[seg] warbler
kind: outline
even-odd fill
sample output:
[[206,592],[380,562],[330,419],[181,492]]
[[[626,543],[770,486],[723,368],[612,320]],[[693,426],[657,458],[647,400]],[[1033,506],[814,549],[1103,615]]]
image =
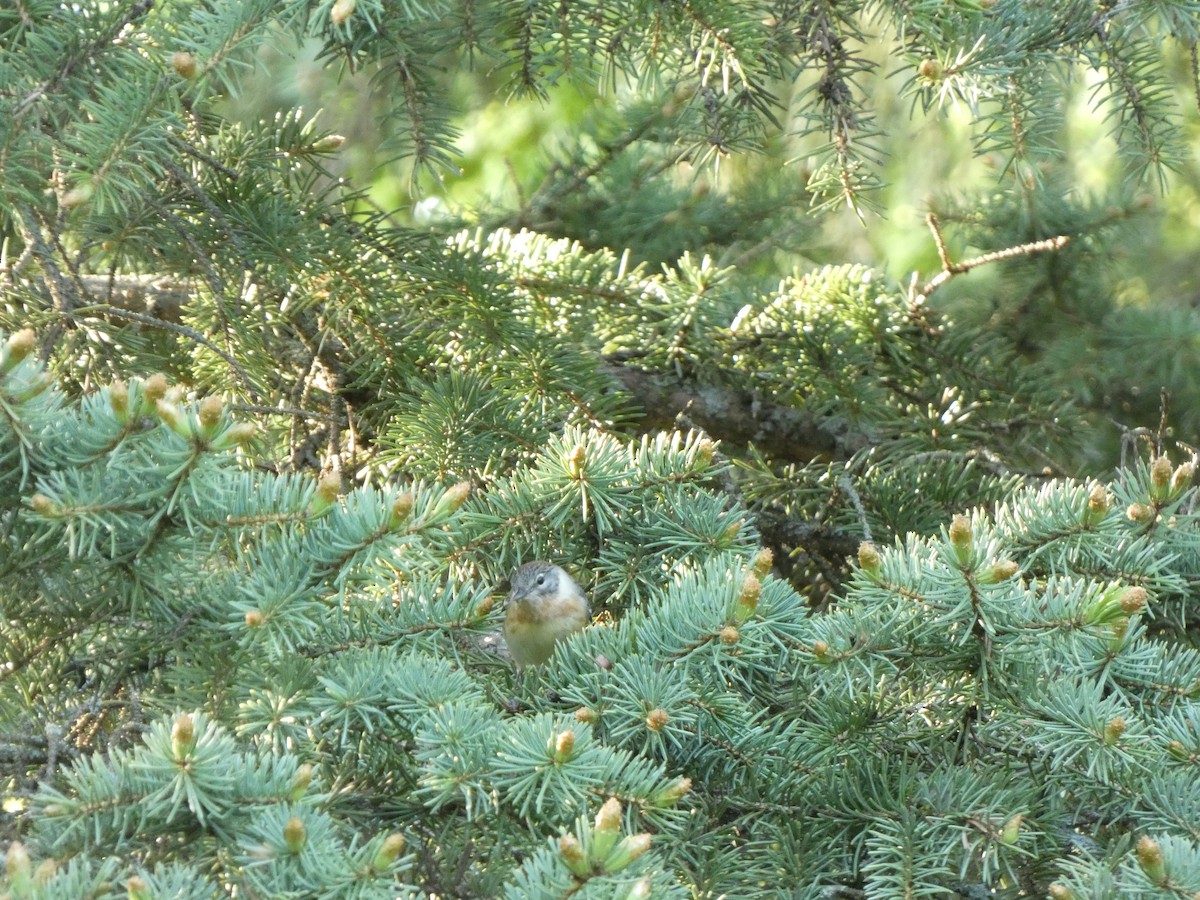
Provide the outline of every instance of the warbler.
[[573,579],[559,566],[543,561],[533,561],[518,567],[511,576],[511,591],[505,604],[504,636],[514,662],[520,667],[538,665],[550,659],[557,641],[583,628],[590,620],[586,595]]

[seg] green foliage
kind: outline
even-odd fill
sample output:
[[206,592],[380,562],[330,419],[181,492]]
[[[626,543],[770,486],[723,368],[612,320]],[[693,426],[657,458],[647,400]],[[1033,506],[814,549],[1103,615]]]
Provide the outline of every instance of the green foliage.
[[[1200,27],[1194,3],[986,2],[484,2],[348,0],[224,3],[21,0],[0,10],[0,325],[10,335],[0,349],[0,826],[3,897],[643,897],[1178,896],[1200,885],[1197,581],[1195,317],[1185,300],[1163,311],[1128,263],[1161,258],[1143,186],[1189,175],[1190,100],[1179,96]],[[540,667],[515,671],[500,638],[502,584],[514,567],[537,557],[562,563],[586,590],[595,619]],[[920,237],[865,263],[878,230],[845,232],[833,210],[861,219],[896,203],[922,164],[947,183]],[[322,90],[355,119],[346,138],[277,93],[286,48],[295,49],[304,104]],[[436,191],[411,212],[380,209],[371,158]],[[999,173],[980,194],[946,174],[966,151]],[[899,126],[898,105],[944,144],[927,155]],[[345,72],[342,92],[305,88],[324,70]],[[1104,474],[1119,434],[1136,459]],[[536,154],[505,134],[544,137]]]
[[[233,887],[280,896],[392,896],[418,890],[482,896],[771,895],[783,881],[805,896],[856,884],[873,897],[989,886],[1006,894],[1096,883],[1163,896],[1199,877],[1200,837],[1194,833],[1200,655],[1179,638],[1194,609],[1200,535],[1190,463],[1172,467],[1163,456],[1106,484],[1056,481],[886,549],[865,543],[843,596],[818,616],[746,541],[743,511],[710,490],[721,473],[708,444],[677,435],[630,446],[595,431],[570,431],[475,497],[413,483],[402,490],[364,487],[338,498],[334,484],[246,469],[234,448],[248,435],[217,403],[179,404],[160,379],[110,387],[70,404],[40,376],[28,334],[9,339],[3,357],[4,449],[15,462],[7,478],[2,707],[7,747],[21,734],[44,735],[54,777],[39,756],[11,769],[6,791],[26,801],[22,832],[40,872],[11,844],[7,890],[14,896],[107,895],[105,884],[214,897]],[[586,560],[586,540],[601,548],[590,587],[595,604],[617,611],[565,642],[545,669],[518,679],[482,638],[497,626],[490,576],[535,553]],[[632,546],[622,581],[603,577],[605,554]],[[1161,848],[1165,875],[1156,871],[1145,841]]]

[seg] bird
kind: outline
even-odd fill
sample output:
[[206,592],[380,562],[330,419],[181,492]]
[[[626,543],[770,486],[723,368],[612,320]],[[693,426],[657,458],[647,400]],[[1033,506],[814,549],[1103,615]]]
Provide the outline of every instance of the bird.
[[550,658],[558,641],[582,629],[590,620],[587,599],[582,589],[561,567],[545,561],[533,561],[519,566],[511,575],[511,591],[505,602],[504,637],[513,660],[519,668],[540,665]]

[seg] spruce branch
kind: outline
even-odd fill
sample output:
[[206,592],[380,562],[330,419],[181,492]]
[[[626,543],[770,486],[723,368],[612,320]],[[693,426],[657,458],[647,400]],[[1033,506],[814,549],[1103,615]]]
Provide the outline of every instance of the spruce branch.
[[934,276],[921,287],[913,296],[913,302],[919,304],[952,278],[983,265],[1060,249],[1068,244],[1071,239],[1066,235],[1059,235],[1052,238],[1031,242],[991,252],[963,261],[955,263],[950,260],[938,219],[935,213],[931,212],[926,215],[926,223],[932,233],[943,267],[943,271]]

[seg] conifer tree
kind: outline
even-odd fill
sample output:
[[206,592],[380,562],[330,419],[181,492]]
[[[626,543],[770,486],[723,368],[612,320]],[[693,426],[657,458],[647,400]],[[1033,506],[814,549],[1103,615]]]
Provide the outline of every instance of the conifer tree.
[[[0,609],[0,897],[632,897],[1189,896],[1200,891],[1200,664],[1194,637],[1200,554],[1196,509],[1191,312],[1117,306],[1115,247],[1147,210],[1143,191],[1187,163],[1173,64],[1194,54],[1200,16],[1189,2],[541,2],[20,0],[0,10]],[[296,109],[248,124],[234,114],[258,53],[289,41],[315,46],[320,64],[371,76],[369,104],[386,109],[385,153],[409,160],[416,188],[458,164],[461,78],[549,102],[565,82],[599,99],[518,199],[423,228],[377,209],[367,186],[340,178],[347,141]],[[843,206],[867,221],[882,207],[892,146],[867,81],[898,72],[914,118],[967,108],[973,145],[1004,173],[987,196],[935,201],[925,235],[936,263],[907,282],[845,257],[799,267],[805,242]],[[531,558],[558,561],[584,586],[597,617],[542,666],[517,672],[499,640],[504,579]],[[1126,179],[1113,196],[1081,199],[1065,150],[1066,97],[1087,71]],[[1118,396],[1158,426],[1128,431],[1120,466],[1101,415]],[[951,313],[941,299],[986,270],[999,294]],[[731,181],[679,180],[682,164],[744,166]],[[1173,372],[1141,349],[1158,334],[1182,341]],[[1080,377],[1098,346],[1106,369]],[[796,164],[773,167],[783,144]]]

